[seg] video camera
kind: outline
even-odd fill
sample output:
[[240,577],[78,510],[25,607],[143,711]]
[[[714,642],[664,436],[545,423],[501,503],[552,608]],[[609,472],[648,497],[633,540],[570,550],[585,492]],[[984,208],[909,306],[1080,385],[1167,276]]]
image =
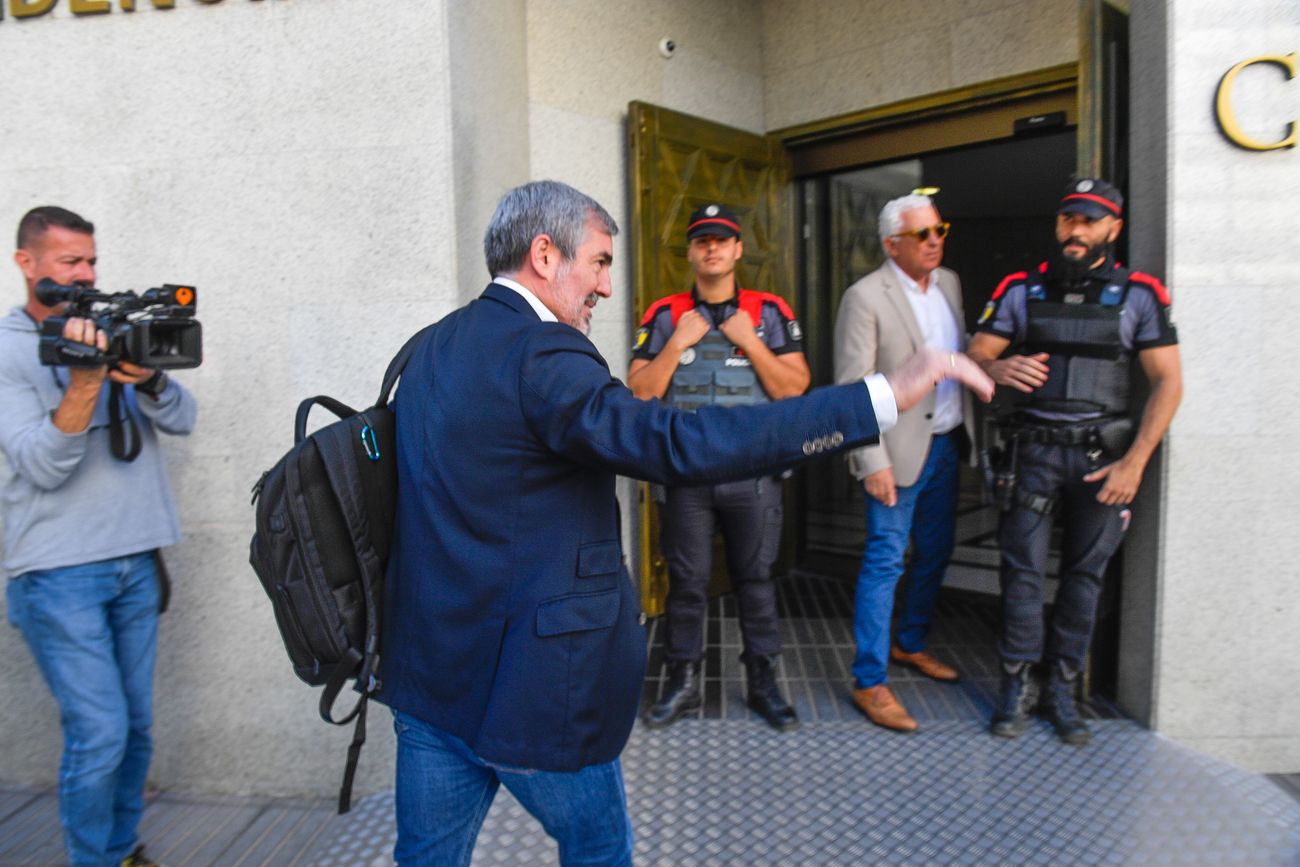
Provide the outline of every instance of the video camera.
[[[196,368],[202,362],[201,325],[194,317],[197,295],[195,287],[169,284],[150,289],[139,295],[134,292],[106,293],[92,287],[61,285],[45,277],[35,287],[36,298],[49,308],[64,303],[68,305],[61,315],[47,317],[42,325],[38,351],[40,364],[75,367],[93,367],[127,361],[144,367],[158,369]],[[64,324],[71,316],[90,319],[108,338],[107,350],[102,352],[97,347],[66,339],[63,335]]]

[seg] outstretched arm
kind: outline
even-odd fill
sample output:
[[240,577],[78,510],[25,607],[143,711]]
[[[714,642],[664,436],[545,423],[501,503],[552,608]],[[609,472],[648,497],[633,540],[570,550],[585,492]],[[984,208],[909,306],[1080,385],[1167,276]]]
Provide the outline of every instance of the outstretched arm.
[[885,377],[893,391],[899,412],[904,412],[919,403],[942,380],[951,379],[970,389],[980,400],[987,403],[992,399],[994,391],[994,381],[966,354],[949,352],[927,346],[917,352]]

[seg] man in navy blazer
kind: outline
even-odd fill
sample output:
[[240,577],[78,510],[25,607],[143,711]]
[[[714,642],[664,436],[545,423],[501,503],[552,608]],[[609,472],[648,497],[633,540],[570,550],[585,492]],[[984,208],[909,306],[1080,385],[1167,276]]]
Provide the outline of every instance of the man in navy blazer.
[[623,561],[614,477],[623,475],[671,485],[717,481],[775,472],[811,457],[877,441],[879,432],[944,378],[956,378],[990,397],[993,384],[962,355],[926,352],[895,373],[765,406],[681,412],[658,401],[640,402],[611,372],[586,334],[595,304],[612,295],[609,273],[616,223],[598,203],[567,185],[546,181],[520,186],[504,195],[488,227],[484,247],[493,282],[479,298],[441,320],[410,357],[397,394],[398,519],[385,590],[380,699],[393,709],[398,740],[396,792],[398,865],[466,865],[495,790],[502,782],[558,842],[561,864],[631,865],[632,837],[618,759],[634,721],[645,665],[645,639],[636,591]]

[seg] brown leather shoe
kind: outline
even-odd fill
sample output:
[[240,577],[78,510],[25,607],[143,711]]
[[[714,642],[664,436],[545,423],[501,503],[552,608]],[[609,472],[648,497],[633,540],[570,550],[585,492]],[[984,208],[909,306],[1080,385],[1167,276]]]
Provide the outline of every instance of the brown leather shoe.
[[887,685],[882,684],[873,687],[853,690],[853,699],[855,706],[875,724],[889,729],[905,733],[915,732],[918,728],[918,723],[897,700],[892,691]]
[[960,680],[960,673],[955,669],[939,660],[931,654],[924,650],[913,653],[904,652],[898,646],[892,646],[890,653],[891,660],[900,664],[916,669],[926,676],[939,681],[952,682]]

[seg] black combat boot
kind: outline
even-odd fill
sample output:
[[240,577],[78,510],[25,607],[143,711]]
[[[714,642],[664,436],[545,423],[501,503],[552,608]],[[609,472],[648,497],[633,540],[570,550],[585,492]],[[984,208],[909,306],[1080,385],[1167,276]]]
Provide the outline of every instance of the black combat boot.
[[799,721],[794,710],[781,695],[777,686],[775,676],[775,657],[756,656],[745,660],[747,680],[747,705],[761,715],[770,726],[782,732],[791,731],[799,727]]
[[1070,668],[1065,662],[1056,659],[1050,667],[1047,683],[1040,710],[1043,717],[1051,722],[1062,742],[1074,746],[1083,746],[1090,742],[1091,732],[1077,710],[1075,696],[1079,672]]
[[1034,676],[1031,664],[1023,661],[1011,662],[1003,661],[1002,668],[1000,698],[992,719],[990,730],[994,735],[1007,738],[1015,738],[1022,734],[1029,724],[1031,712],[1039,696],[1039,685]]
[[668,682],[658,702],[651,707],[643,719],[648,728],[660,728],[667,727],[684,714],[699,708],[702,702],[698,662],[670,662]]

